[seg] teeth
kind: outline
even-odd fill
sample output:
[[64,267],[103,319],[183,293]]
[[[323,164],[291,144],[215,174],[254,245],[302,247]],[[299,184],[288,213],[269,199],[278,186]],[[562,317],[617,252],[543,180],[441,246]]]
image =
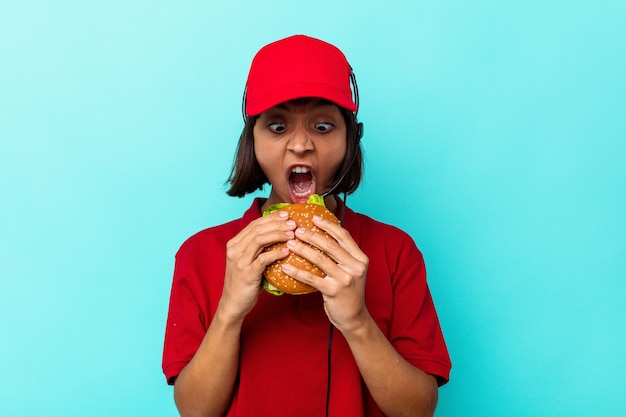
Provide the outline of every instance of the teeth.
[[296,173],[300,174],[309,172],[310,170],[306,167],[301,166],[297,166],[292,169],[292,173]]

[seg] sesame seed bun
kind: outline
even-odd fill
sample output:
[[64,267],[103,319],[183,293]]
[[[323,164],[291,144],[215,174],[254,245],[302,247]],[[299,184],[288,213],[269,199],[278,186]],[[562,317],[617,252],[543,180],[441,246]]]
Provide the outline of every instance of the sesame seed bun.
[[[286,263],[300,269],[308,271],[322,278],[327,275],[317,267],[307,260],[291,252],[287,257],[274,262],[267,267],[264,272],[264,278],[278,290],[288,294],[297,295],[309,294],[318,291],[313,287],[291,278],[282,271],[282,265]],[[289,214],[289,218],[295,221],[298,227],[309,229],[325,236],[331,238],[326,232],[316,227],[313,223],[313,216],[317,215],[334,222],[340,225],[339,221],[335,215],[322,205],[306,203],[296,203],[279,209],[279,211],[285,211]],[[286,247],[286,243],[277,243],[266,248],[265,250],[272,250],[277,248]],[[310,245],[309,245],[316,250],[320,250]]]

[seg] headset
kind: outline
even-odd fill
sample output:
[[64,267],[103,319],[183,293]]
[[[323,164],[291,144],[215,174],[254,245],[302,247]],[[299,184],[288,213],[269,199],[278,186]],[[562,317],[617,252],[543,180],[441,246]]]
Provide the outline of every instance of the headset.
[[[354,114],[356,122],[356,141],[353,154],[349,163],[345,170],[334,183],[330,189],[320,196],[325,197],[333,193],[350,171],[356,160],[357,149],[363,136],[363,122],[358,122],[357,115],[359,107],[359,97],[355,74],[351,66],[350,67],[350,80],[352,87],[354,103],[356,104],[357,109]],[[327,353],[327,386],[325,410],[325,416],[329,417],[329,412],[331,388],[332,351],[332,346],[334,330],[334,325],[330,322],[329,329],[329,335]],[[345,212],[347,197],[347,193],[343,192],[343,203],[340,216],[340,225],[344,225]]]
[[[348,166],[333,184],[330,189],[321,195],[324,198],[334,192],[349,173],[355,163],[357,154],[356,150],[359,146],[363,135],[363,123],[358,121],[357,116],[359,105],[359,97],[358,88],[355,75],[351,66],[349,66],[350,70],[349,76],[352,89],[353,99],[357,109],[354,113],[356,124],[356,141],[354,147],[354,151]],[[332,346],[334,330],[334,325],[330,322],[329,331],[329,335],[327,353],[327,386],[325,410],[325,416],[329,417],[329,411],[331,387]],[[347,192],[343,192],[343,203],[340,216],[340,225],[344,225],[345,212],[347,196]],[[245,112],[247,84],[242,97],[242,113],[244,122],[248,120]]]

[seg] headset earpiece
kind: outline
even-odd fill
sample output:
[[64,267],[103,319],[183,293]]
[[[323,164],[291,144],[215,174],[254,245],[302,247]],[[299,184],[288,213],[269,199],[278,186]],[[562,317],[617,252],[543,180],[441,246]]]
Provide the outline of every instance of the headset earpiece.
[[358,122],[357,117],[359,106],[359,96],[355,73],[350,65],[350,81],[352,86],[353,94],[353,100],[357,108],[357,109],[354,113],[355,120],[357,120],[357,144],[363,136],[363,123]]

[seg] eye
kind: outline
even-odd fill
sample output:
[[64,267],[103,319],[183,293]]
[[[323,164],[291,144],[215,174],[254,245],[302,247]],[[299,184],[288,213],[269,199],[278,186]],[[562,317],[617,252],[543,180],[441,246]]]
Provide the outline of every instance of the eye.
[[320,122],[315,124],[315,129],[319,132],[324,133],[329,131],[333,129],[334,127],[335,126],[331,123],[325,122]]
[[284,132],[286,128],[285,124],[278,122],[272,122],[267,125],[269,129],[269,130],[275,133],[280,133]]

